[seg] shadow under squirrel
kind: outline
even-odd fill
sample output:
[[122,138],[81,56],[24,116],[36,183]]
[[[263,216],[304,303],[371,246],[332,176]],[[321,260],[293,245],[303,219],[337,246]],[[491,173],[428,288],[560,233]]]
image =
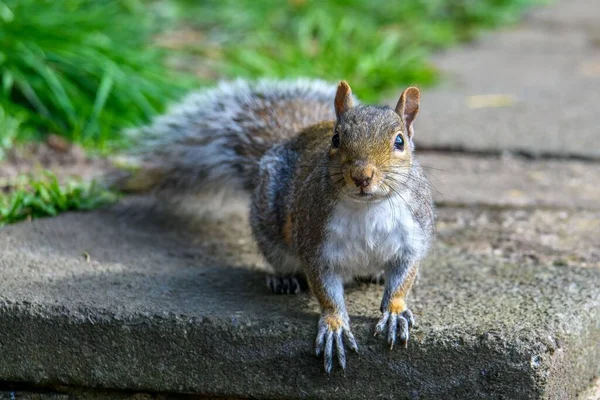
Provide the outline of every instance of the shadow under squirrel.
[[298,293],[307,284],[320,303],[321,309],[315,346],[317,356],[323,357],[325,372],[332,372],[334,355],[342,369],[346,367],[345,347],[358,351],[344,300],[344,283],[357,277],[375,277],[383,275],[385,287],[380,308],[382,315],[375,328],[375,334],[385,334],[391,348],[397,341],[406,345],[414,318],[406,303],[406,298],[417,275],[419,262],[426,254],[433,238],[434,216],[430,185],[414,157],[413,124],[419,110],[420,91],[413,86],[403,91],[395,108],[359,104],[345,80],[336,87],[323,81],[302,79],[294,81],[235,81],[189,95],[183,102],[138,131],[140,168],[115,178],[114,184],[124,192],[153,192],[165,201],[175,201],[187,195],[201,204],[203,199],[218,198],[222,206],[235,197],[251,196],[250,217],[253,235],[274,272],[266,281],[274,293]]

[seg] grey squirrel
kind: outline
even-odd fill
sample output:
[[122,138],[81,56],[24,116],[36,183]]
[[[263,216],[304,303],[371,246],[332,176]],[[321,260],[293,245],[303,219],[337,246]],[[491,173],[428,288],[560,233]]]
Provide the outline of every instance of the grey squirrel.
[[298,293],[306,282],[320,303],[321,309],[315,346],[317,356],[323,357],[325,372],[331,373],[335,356],[342,369],[346,367],[346,347],[358,351],[344,299],[344,284],[353,278],[383,275],[385,287],[380,308],[382,315],[375,328],[375,334],[385,334],[391,348],[396,342],[407,343],[414,318],[405,301],[417,275],[419,262],[426,254],[433,238],[434,216],[430,185],[413,154],[414,121],[419,110],[420,90],[412,86],[403,91],[395,108],[359,104],[345,80],[337,86],[318,80],[299,79],[294,81],[261,80],[256,82],[238,80],[189,95],[183,102],[139,131],[141,168],[118,178],[117,187],[126,192],[153,191],[167,200],[186,194],[206,194],[226,193],[225,197],[242,194],[251,196],[250,217],[252,230],[260,249],[273,270],[266,282],[274,293]]

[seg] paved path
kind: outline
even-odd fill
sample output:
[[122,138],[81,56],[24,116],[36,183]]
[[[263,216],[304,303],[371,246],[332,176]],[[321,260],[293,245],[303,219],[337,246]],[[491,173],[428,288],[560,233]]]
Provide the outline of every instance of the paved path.
[[[493,32],[478,42],[458,50],[452,49],[436,58],[436,63],[445,75],[445,84],[427,93],[423,100],[423,112],[419,119],[420,145],[428,148],[459,149],[481,152],[500,152],[512,150],[532,155],[547,155],[558,157],[600,158],[600,126],[599,122],[600,98],[600,6],[597,0],[563,0],[552,6],[536,11],[519,26],[503,32]],[[474,96],[491,96],[509,96],[498,99]],[[506,107],[492,107],[503,103]]]
[[[440,56],[435,60],[449,77],[448,84],[425,93],[418,131],[420,158],[437,190],[438,239],[411,299],[419,323],[407,349],[390,350],[372,335],[382,289],[374,285],[349,288],[348,303],[361,353],[349,356],[347,373],[325,377],[311,351],[318,307],[311,295],[271,296],[264,286],[264,268],[243,216],[198,222],[169,218],[147,206],[148,199],[130,199],[114,208],[90,213],[73,213],[0,229],[0,382],[21,382],[21,386],[69,387],[135,391],[221,394],[260,398],[372,398],[423,399],[454,398],[567,399],[586,388],[600,372],[600,149],[597,143],[600,87],[598,7],[596,0],[568,0],[536,11],[516,29],[493,33],[476,43]],[[589,388],[584,395],[591,399],[598,390]],[[503,95],[495,98],[471,96]]]

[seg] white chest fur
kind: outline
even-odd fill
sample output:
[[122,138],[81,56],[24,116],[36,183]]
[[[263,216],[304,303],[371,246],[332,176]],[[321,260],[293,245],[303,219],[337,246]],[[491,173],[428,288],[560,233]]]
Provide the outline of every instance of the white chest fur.
[[[357,276],[366,276],[376,274],[383,270],[387,262],[404,256],[416,259],[421,258],[425,252],[426,242],[423,231],[406,204],[400,197],[394,197],[375,203],[360,203],[347,200],[343,200],[338,203],[327,225],[326,240],[322,249],[323,258],[341,275],[348,279]],[[404,198],[410,202],[410,198]]]

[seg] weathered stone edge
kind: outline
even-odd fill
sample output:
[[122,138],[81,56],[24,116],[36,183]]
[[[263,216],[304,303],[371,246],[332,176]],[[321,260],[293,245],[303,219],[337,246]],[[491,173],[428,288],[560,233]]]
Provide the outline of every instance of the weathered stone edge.
[[[329,378],[324,375],[317,360],[311,356],[312,317],[292,319],[287,326],[258,326],[239,321],[235,324],[212,317],[190,319],[183,316],[155,316],[123,319],[87,310],[68,311],[59,307],[14,304],[0,305],[0,380],[43,385],[63,385],[107,389],[249,396],[256,398],[374,398],[378,396],[401,398],[502,398],[573,398],[576,392],[583,389],[598,371],[598,349],[593,347],[600,331],[597,318],[588,319],[594,324],[582,330],[582,335],[565,337],[559,349],[549,346],[540,350],[541,337],[531,337],[532,332],[522,332],[527,341],[518,344],[503,342],[501,337],[450,332],[430,334],[420,341],[417,334],[408,349],[387,353],[381,342],[371,338],[371,321],[355,321],[357,335],[363,344],[359,356],[349,356],[349,368],[344,377],[339,371]],[[532,356],[542,354],[536,367],[532,366]]]
[[600,307],[597,305],[582,311],[588,314],[589,325],[581,327],[580,333],[566,338],[564,343],[559,342],[557,348],[553,348],[550,353],[552,357],[549,363],[547,386],[543,393],[543,399],[569,399],[574,398],[581,392],[588,388],[592,381],[600,375]]

